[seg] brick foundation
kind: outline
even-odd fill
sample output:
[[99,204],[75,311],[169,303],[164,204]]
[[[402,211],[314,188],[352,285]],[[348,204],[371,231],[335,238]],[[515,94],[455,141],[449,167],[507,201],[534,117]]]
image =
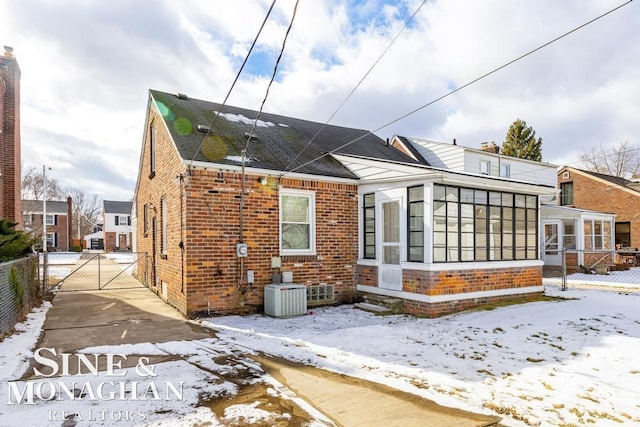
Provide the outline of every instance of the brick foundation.
[[[516,267],[512,268],[499,268],[441,271],[403,270],[403,292],[431,296],[439,296],[514,289],[521,289],[531,287],[539,287],[542,283],[542,267]],[[453,301],[429,303],[403,299],[403,313],[419,316],[435,317],[453,313],[488,304],[506,301],[526,300],[540,296],[543,292],[532,292],[534,293],[516,294],[454,300]],[[377,286],[377,266],[358,265],[358,283],[367,286]]]

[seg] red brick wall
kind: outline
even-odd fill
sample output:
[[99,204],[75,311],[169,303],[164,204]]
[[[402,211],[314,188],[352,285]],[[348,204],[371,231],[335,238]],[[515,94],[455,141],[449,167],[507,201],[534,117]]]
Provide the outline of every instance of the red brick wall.
[[[505,268],[441,271],[403,270],[403,291],[411,293],[431,296],[460,294],[465,293],[526,288],[542,285],[542,267],[520,267],[518,268]],[[409,314],[432,317],[449,314],[490,303],[507,300],[520,300],[539,296],[542,292],[537,292],[532,294],[499,296],[467,299],[448,302],[429,303],[407,300],[403,300],[403,312]],[[358,266],[358,283],[362,285],[377,286],[377,268],[369,266]]]
[[[223,313],[263,305],[263,287],[272,282],[271,258],[279,256],[279,187],[314,191],[316,204],[316,242],[317,256],[281,257],[282,271],[291,271],[295,282],[309,285],[322,284],[334,285],[336,302],[349,302],[355,299],[355,267],[358,251],[357,186],[353,184],[327,183],[299,179],[269,177],[266,186],[258,182],[259,175],[247,175],[244,208],[244,242],[248,244],[248,257],[241,259],[236,256],[236,245],[240,240],[240,211],[241,175],[236,171],[193,168],[188,174],[159,117],[152,113],[149,121],[155,118],[156,172],[154,178],[149,178],[149,147],[147,134],[136,196],[137,230],[137,251],[152,254],[152,217],[157,219],[157,250],[155,258],[158,288],[162,281],[166,283],[169,302],[186,315],[195,315],[209,310],[213,313]],[[160,256],[161,198],[166,198],[168,207],[168,244],[166,256]],[[249,288],[242,280],[242,290],[238,286],[242,262],[242,271],[254,270],[255,284]],[[149,209],[149,233],[144,236],[144,204],[153,203],[154,209]],[[181,174],[186,175],[182,206],[180,199],[181,181],[175,178]],[[184,285],[182,281],[182,260],[179,242],[184,240]]]
[[[336,302],[349,302],[355,299],[355,266],[358,248],[357,231],[357,186],[349,184],[326,183],[285,178],[278,183],[277,178],[271,176],[265,186],[258,183],[258,176],[248,175],[246,181],[244,228],[244,242],[248,244],[248,258],[242,259],[244,270],[254,270],[255,285],[244,294],[244,304],[257,306],[263,303],[263,286],[272,283],[272,275],[279,270],[271,268],[271,258],[279,256],[279,187],[314,191],[316,204],[316,256],[281,256],[281,271],[292,271],[294,282],[308,285],[331,284],[334,288]],[[239,217],[241,178],[240,173],[193,170],[187,192],[187,255],[189,268],[188,309],[189,313],[207,310],[224,311],[239,308],[243,302],[237,286],[241,260],[236,255],[236,245],[239,241],[240,222]]]
[[[148,119],[149,124],[153,119],[156,132],[155,142],[156,164],[155,175],[150,179],[151,173],[149,158],[149,142],[150,136],[147,128],[145,135],[145,142],[136,197],[136,243],[135,252],[145,252],[149,255],[148,264],[147,282],[152,289],[160,294],[163,281],[167,288],[167,301],[182,313],[187,315],[187,299],[186,288],[182,283],[182,258],[179,244],[181,240],[181,226],[186,215],[181,218],[180,183],[175,177],[184,173],[184,166],[164,126],[162,118],[153,110]],[[167,201],[167,232],[168,241],[166,254],[160,254],[161,224],[161,201],[164,197]],[[144,204],[149,205],[148,228],[146,234],[144,228]],[[157,222],[155,255],[152,239],[153,235],[152,226],[154,217]],[[189,273],[189,268],[186,264],[186,251],[185,253],[185,278]],[[142,274],[146,270],[140,264],[138,271]],[[155,276],[152,270],[155,262]]]
[[640,194],[631,190],[624,190],[615,185],[604,182],[587,175],[569,169],[569,178],[562,178],[562,170],[558,175],[558,186],[563,183],[569,182],[573,182],[574,200],[573,207],[598,211],[616,214],[615,222],[630,222],[631,226],[631,247],[640,247]]
[[421,317],[438,317],[488,305],[510,301],[519,303],[538,298],[542,295],[542,291],[538,293],[531,293],[520,295],[510,295],[490,297],[476,298],[461,300],[433,303],[427,303],[410,300],[403,300],[403,313]]
[[1,152],[0,161],[0,169],[1,173],[0,180],[0,217],[15,221],[22,224],[21,185],[20,98],[20,79],[21,73],[17,62],[10,53],[6,53],[0,57],[0,130],[0,148]]
[[[66,215],[54,214],[52,215],[56,215],[56,220],[57,224],[53,225],[47,225],[47,233],[57,233],[57,245],[54,247],[48,247],[48,251],[67,251],[69,248],[68,244],[70,243],[69,238],[69,234],[68,219]],[[41,237],[42,235],[42,214],[33,214],[30,226],[31,230],[33,230],[34,235]],[[38,242],[42,242],[40,238]]]

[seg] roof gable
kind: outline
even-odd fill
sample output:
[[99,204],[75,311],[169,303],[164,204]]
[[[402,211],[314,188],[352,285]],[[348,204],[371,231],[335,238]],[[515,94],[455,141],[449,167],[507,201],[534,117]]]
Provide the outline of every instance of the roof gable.
[[[332,152],[409,163],[417,163],[410,156],[390,147],[379,137],[365,130],[329,125],[268,113],[262,113],[253,133],[247,152],[246,167],[283,171],[293,169],[299,173],[346,178],[357,178],[352,172],[333,157],[325,154]],[[256,111],[199,100],[158,91],[151,90],[150,94],[165,122],[182,160],[241,166],[241,156],[257,115]],[[213,128],[206,132],[213,122]]]
[[618,187],[622,190],[628,191],[633,193],[637,196],[640,196],[640,191],[639,184],[633,181],[620,177],[613,176],[566,166],[558,172],[558,176],[562,176],[562,173],[566,171],[570,171],[581,174],[606,184],[612,184]]

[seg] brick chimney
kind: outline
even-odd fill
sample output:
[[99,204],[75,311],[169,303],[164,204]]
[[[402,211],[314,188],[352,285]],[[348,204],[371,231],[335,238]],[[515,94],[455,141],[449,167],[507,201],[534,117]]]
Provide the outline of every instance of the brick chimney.
[[20,126],[20,84],[21,72],[13,53],[13,48],[4,45],[4,55],[0,57],[0,217],[19,223],[18,228],[22,228],[23,223],[21,196],[21,149]]
[[486,142],[482,142],[480,148],[483,151],[496,154],[499,154],[500,150],[500,147],[495,144],[495,142],[490,142],[492,143]]

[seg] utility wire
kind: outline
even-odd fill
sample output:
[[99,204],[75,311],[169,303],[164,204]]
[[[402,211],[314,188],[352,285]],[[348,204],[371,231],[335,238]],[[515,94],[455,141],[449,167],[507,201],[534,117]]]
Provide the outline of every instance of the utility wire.
[[194,154],[190,162],[193,163],[203,146],[206,139],[210,134],[217,119],[222,112],[227,102],[229,97],[237,82],[247,62],[268,19],[274,7],[277,0],[273,0],[273,1],[250,47],[240,68],[237,73],[233,82],[226,95],[219,111],[217,111],[211,124],[197,149]]
[[243,151],[243,156],[245,155],[252,137],[258,121],[263,111],[263,108],[267,100],[271,86],[275,79],[280,61],[283,55],[288,37],[293,25],[296,16],[299,0],[296,0],[291,20],[285,34],[279,55],[275,63],[272,75],[267,87],[266,91],[258,112],[248,136],[247,137],[247,141],[245,147]]
[[488,72],[453,90],[413,110],[395,119],[344,144],[294,168],[289,171],[285,171],[280,177],[282,177],[303,167],[338,151],[370,135],[410,116],[442,100],[491,75],[540,50],[577,31],[631,3],[634,0],[630,0],[622,4],[557,37],[530,51]]
[[417,14],[428,0],[423,0],[423,1],[407,21],[403,27],[392,40],[386,48],[370,67],[357,84],[351,91],[338,107],[318,130],[315,134],[296,156],[296,157],[291,160],[284,169],[286,171],[302,154],[312,143],[334,117],[342,108],[356,91],[393,45],[404,31],[409,25]]

